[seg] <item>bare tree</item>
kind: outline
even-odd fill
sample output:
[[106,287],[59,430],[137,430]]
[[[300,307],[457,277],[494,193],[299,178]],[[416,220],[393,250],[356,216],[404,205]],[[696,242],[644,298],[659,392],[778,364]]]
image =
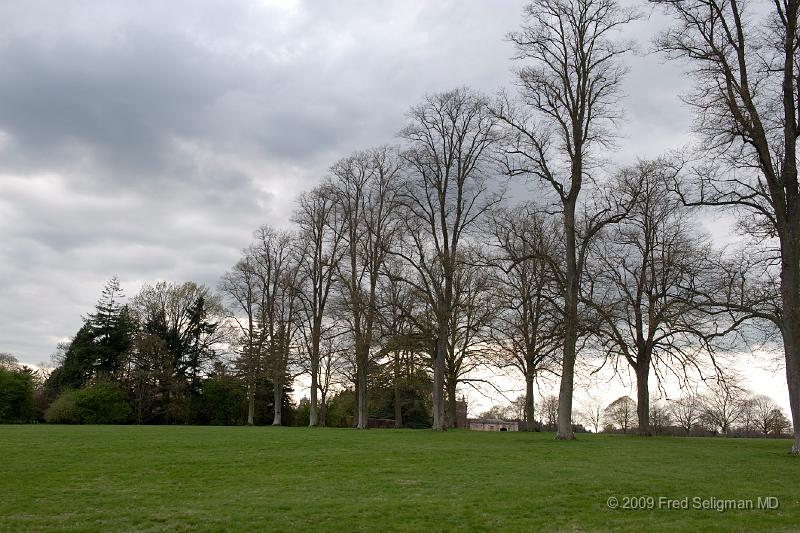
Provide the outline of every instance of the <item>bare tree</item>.
[[292,250],[293,234],[262,225],[255,233],[254,243],[244,251],[242,259],[221,279],[220,288],[227,298],[232,308],[229,318],[237,325],[239,342],[242,352],[238,362],[239,368],[245,372],[248,395],[248,425],[254,424],[256,388],[259,380],[268,377],[272,380],[274,391],[274,410],[273,425],[280,425],[283,390],[287,380],[292,350],[299,322],[298,310],[299,306],[297,291],[299,263]]
[[331,169],[334,178],[333,185],[342,214],[344,227],[345,260],[340,264],[340,269],[345,305],[349,311],[347,321],[354,340],[357,390],[357,428],[367,429],[367,371],[378,311],[377,305],[378,283],[387,253],[398,232],[398,217],[394,214],[399,204],[396,199],[399,192],[402,164],[395,150],[388,147],[380,147],[368,151],[356,153],[336,163]]
[[455,277],[461,257],[462,241],[494,202],[488,193],[486,180],[491,169],[490,149],[496,140],[496,119],[488,112],[485,99],[471,90],[464,88],[427,96],[421,104],[413,107],[409,114],[409,122],[399,135],[407,142],[407,150],[402,154],[409,168],[407,185],[401,196],[403,222],[407,239],[392,252],[405,260],[414,272],[404,280],[412,285],[424,296],[434,316],[436,345],[432,359],[434,381],[433,390],[433,430],[446,429],[443,392],[445,367],[452,312],[455,305]]
[[604,410],[605,406],[602,399],[590,396],[583,404],[579,412],[580,418],[585,425],[592,428],[594,433],[598,433],[601,431],[604,414]]
[[[524,109],[517,109],[506,99],[498,104],[495,113],[509,128],[506,165],[509,174],[532,176],[550,185],[557,196],[563,216],[565,259],[564,311],[564,339],[557,439],[574,439],[571,420],[575,360],[578,335],[578,309],[582,264],[577,216],[580,194],[593,169],[591,154],[598,149],[610,149],[613,137],[610,127],[619,116],[617,105],[619,89],[625,70],[618,63],[619,57],[631,47],[614,39],[614,33],[636,16],[629,10],[622,10],[614,0],[536,0],[525,7],[526,20],[521,30],[509,36],[518,49],[518,58],[529,63],[518,72]],[[613,218],[613,213],[596,214],[585,235],[587,239]]]
[[745,406],[746,392],[735,379],[722,379],[708,386],[708,392],[701,398],[701,419],[707,427],[713,431],[719,430],[724,436],[728,436],[733,424],[740,420],[743,414]]
[[656,399],[655,400],[651,399],[649,402],[650,408],[650,423],[652,430],[655,434],[662,434],[666,428],[670,426],[672,422],[672,413],[665,403]]
[[533,432],[535,416],[534,382],[539,374],[556,366],[557,354],[562,346],[562,318],[559,301],[563,279],[557,252],[558,226],[550,223],[545,214],[529,206],[521,206],[514,209],[497,211],[492,218],[489,231],[497,249],[494,259],[494,298],[497,310],[491,325],[491,341],[496,365],[502,368],[509,366],[521,372],[526,384],[525,419],[531,421],[526,429]]
[[690,435],[692,429],[700,422],[702,405],[701,404],[701,398],[696,394],[690,393],[683,396],[674,402],[671,407],[672,416],[681,428],[685,431],[687,436]]
[[774,268],[778,273],[781,306],[779,314],[758,317],[773,321],[782,334],[790,403],[795,430],[794,454],[800,454],[800,276],[800,190],[798,183],[797,142],[800,131],[798,101],[800,66],[798,59],[798,0],[777,1],[757,8],[747,2],[723,0],[651,0],[671,14],[677,24],[659,37],[656,45],[671,57],[688,61],[694,72],[698,90],[686,101],[697,110],[697,131],[704,136],[703,146],[708,156],[708,164],[698,170],[695,192],[684,191],[686,204],[729,207],[742,215],[740,229],[755,236],[775,251]]
[[[706,312],[704,303],[716,284],[717,271],[711,259],[712,252],[702,236],[692,231],[696,226],[672,188],[681,166],[665,160],[643,161],[619,174],[616,185],[636,200],[626,218],[607,229],[592,247],[587,271],[586,300],[592,311],[591,327],[601,352],[611,359],[614,368],[618,370],[618,359],[628,364],[635,371],[637,387],[638,431],[642,435],[650,435],[650,373],[670,369],[679,379],[686,379],[687,370],[697,369],[699,359],[713,337],[724,335],[729,329],[720,327],[721,317]],[[735,319],[728,327],[739,325]]]
[[492,280],[485,266],[476,263],[479,255],[475,249],[464,250],[465,261],[460,262],[454,276],[454,298],[449,327],[449,334],[445,359],[444,380],[446,394],[447,422],[450,427],[456,427],[457,405],[456,390],[460,383],[473,384],[486,381],[482,379],[469,377],[474,371],[487,364],[486,345],[489,325],[495,313],[494,296]]
[[309,359],[311,380],[309,426],[318,426],[318,403],[320,351],[320,345],[324,332],[324,320],[326,316],[326,309],[343,255],[343,227],[344,219],[336,201],[336,192],[329,182],[301,195],[293,220],[298,225],[300,253],[304,259],[301,265],[301,271],[304,284],[299,292],[306,317],[304,332]]
[[752,400],[753,415],[755,428],[765,437],[772,433],[778,419],[778,415],[785,417],[776,403],[769,397],[765,395],[757,395]]
[[544,396],[540,401],[539,408],[543,422],[548,426],[553,427],[557,424],[558,420],[559,399],[558,396],[552,395]]
[[606,424],[619,427],[625,434],[631,428],[636,419],[636,410],[637,412],[636,402],[628,396],[623,396],[608,405],[604,411],[604,420]]

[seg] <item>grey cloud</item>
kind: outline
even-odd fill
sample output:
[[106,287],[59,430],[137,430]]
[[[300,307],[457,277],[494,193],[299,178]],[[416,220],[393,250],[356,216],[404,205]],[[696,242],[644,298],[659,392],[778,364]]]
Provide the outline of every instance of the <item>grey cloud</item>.
[[[58,340],[74,333],[108,277],[118,274],[129,296],[144,282],[192,279],[214,285],[261,223],[285,224],[297,193],[313,185],[339,156],[370,145],[395,142],[408,108],[425,94],[467,84],[490,94],[511,82],[513,49],[503,36],[518,26],[524,0],[495,1],[471,0],[315,1],[267,0],[167,2],[60,2],[20,0],[0,4],[4,28],[0,38],[0,231],[0,351],[9,350],[31,364],[46,358]],[[631,108],[622,157],[652,150],[684,133],[683,119],[672,110],[675,87],[684,83],[646,59],[633,65],[626,103]],[[636,37],[647,38],[644,24]]]

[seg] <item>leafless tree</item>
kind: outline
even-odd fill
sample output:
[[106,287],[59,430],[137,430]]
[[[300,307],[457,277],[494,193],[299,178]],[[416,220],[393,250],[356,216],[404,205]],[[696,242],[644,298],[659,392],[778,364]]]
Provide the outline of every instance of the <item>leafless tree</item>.
[[[625,70],[617,61],[631,46],[614,38],[616,33],[636,16],[629,10],[623,9],[613,0],[536,0],[525,7],[526,20],[521,30],[510,34],[510,38],[517,48],[518,58],[527,64],[518,72],[523,106],[517,107],[506,98],[501,98],[494,111],[507,127],[506,165],[508,174],[531,176],[551,185],[562,211],[565,256],[564,315],[564,339],[557,439],[574,439],[571,420],[575,360],[578,335],[578,308],[582,264],[577,214],[581,189],[590,182],[597,163],[592,154],[612,146],[613,136],[610,128],[620,115],[618,108],[619,89]],[[590,215],[585,240],[614,218],[614,212],[601,211]]]
[[461,261],[456,269],[453,282],[454,296],[449,327],[449,334],[445,359],[444,382],[446,394],[447,422],[450,427],[455,427],[457,410],[456,390],[460,383],[472,384],[486,381],[481,378],[469,378],[475,370],[486,365],[487,340],[488,329],[496,309],[494,302],[495,296],[491,277],[485,266],[481,264],[477,250],[471,248],[461,251],[466,260]]
[[[754,424],[755,428],[766,437],[773,431],[776,425],[779,415],[785,417],[776,403],[769,397],[765,395],[758,395],[752,398],[752,405]],[[780,430],[786,429],[785,427]]]
[[682,165],[663,160],[641,161],[633,167],[621,171],[614,184],[635,200],[627,216],[617,224],[610,226],[591,248],[584,287],[585,300],[591,311],[590,329],[600,350],[618,371],[619,359],[635,371],[637,387],[638,433],[650,435],[650,373],[670,369],[679,379],[686,379],[687,371],[699,369],[699,359],[709,349],[711,340],[739,324],[736,319],[722,327],[723,320],[718,314],[707,312],[704,302],[716,291],[718,274],[712,251],[703,236],[694,231],[696,224],[672,189]]
[[539,410],[541,414],[542,420],[548,427],[555,427],[558,421],[559,407],[559,400],[558,396],[553,395],[549,395],[541,398],[539,405]]
[[356,153],[337,162],[331,169],[334,191],[343,216],[345,257],[340,266],[340,270],[345,306],[348,310],[347,323],[353,337],[356,367],[357,417],[357,428],[367,429],[367,371],[378,311],[377,302],[379,280],[386,256],[398,232],[398,217],[394,214],[399,205],[397,198],[401,177],[402,163],[396,151],[388,147],[382,147]]
[[244,251],[242,259],[221,280],[220,287],[231,305],[230,319],[237,325],[239,342],[242,351],[238,366],[245,372],[248,394],[248,425],[254,424],[255,408],[255,393],[258,381],[267,376],[272,380],[274,392],[274,425],[280,425],[283,390],[286,383],[300,319],[298,315],[299,304],[297,291],[299,270],[299,262],[292,247],[294,235],[289,232],[277,230],[268,226],[262,226],[256,231],[253,243]]
[[309,427],[318,425],[318,405],[320,350],[320,344],[323,337],[326,310],[344,252],[343,240],[344,236],[343,225],[344,219],[336,201],[336,193],[330,182],[326,182],[310,191],[301,195],[293,219],[299,230],[298,243],[303,260],[301,264],[301,276],[304,282],[299,292],[304,312],[306,316],[304,332],[309,360],[309,370],[311,377]]
[[708,388],[708,392],[701,397],[701,419],[708,428],[713,431],[719,430],[724,436],[728,436],[733,424],[740,420],[745,408],[746,391],[738,384],[737,380],[729,378],[714,382]]
[[602,399],[590,396],[583,404],[579,412],[581,421],[588,427],[591,427],[594,433],[597,433],[601,431],[605,406]]
[[671,412],[674,419],[685,432],[687,436],[690,435],[692,429],[700,422],[702,405],[701,399],[697,394],[689,393],[674,401],[671,406]]
[[[542,212],[530,206],[521,206],[511,209],[499,210],[493,214],[489,226],[489,232],[497,251],[493,260],[495,314],[491,326],[490,338],[496,367],[512,367],[522,373],[526,386],[526,420],[535,421],[534,383],[539,373],[555,368],[562,343],[562,321],[560,296],[563,279],[558,250],[559,228]],[[527,427],[533,432],[534,426],[532,421]]]
[[666,428],[670,426],[672,422],[672,413],[665,403],[656,399],[652,399],[649,401],[650,407],[650,423],[652,430],[655,434],[662,434]]
[[631,428],[636,419],[636,410],[637,412],[636,402],[628,396],[623,396],[608,405],[604,411],[604,422],[609,425],[619,427],[625,434]]
[[496,120],[488,111],[484,97],[468,89],[457,89],[451,91],[427,96],[422,103],[410,109],[408,125],[399,134],[406,142],[407,149],[402,153],[410,171],[406,186],[401,194],[402,214],[406,240],[392,252],[407,262],[414,274],[405,279],[425,298],[434,318],[436,347],[432,354],[433,378],[433,430],[446,429],[443,394],[445,361],[455,298],[455,277],[461,257],[462,242],[493,202],[487,190],[486,180],[491,171],[490,149],[497,139]]
[[742,215],[740,229],[755,236],[775,252],[774,268],[778,273],[781,306],[778,315],[759,318],[773,321],[782,334],[790,402],[795,431],[793,453],[800,454],[800,301],[800,193],[797,165],[797,141],[800,131],[798,102],[800,67],[798,56],[798,15],[800,0],[788,0],[759,5],[733,0],[651,0],[673,16],[676,25],[658,37],[657,46],[671,57],[687,61],[694,72],[697,90],[686,101],[697,110],[696,130],[704,137],[703,146],[708,163],[698,168],[696,186],[693,191],[683,191],[686,204],[728,207]]

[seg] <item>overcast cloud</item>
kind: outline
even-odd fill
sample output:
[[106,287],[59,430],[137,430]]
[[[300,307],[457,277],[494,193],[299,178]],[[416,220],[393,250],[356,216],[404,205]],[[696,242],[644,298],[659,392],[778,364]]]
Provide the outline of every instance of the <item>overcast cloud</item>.
[[[503,36],[519,26],[523,0],[269,1],[115,2],[69,2],[24,0],[0,3],[0,230],[0,348],[31,364],[47,360],[58,342],[74,334],[108,278],[117,274],[130,297],[143,282],[195,280],[214,286],[261,223],[285,224],[297,193],[318,181],[332,162],[353,150],[394,141],[407,109],[425,94],[468,84],[490,94],[512,83],[513,49]],[[630,57],[619,164],[687,144],[690,116],[677,97],[687,86],[678,66],[644,54]],[[629,28],[644,53],[661,19],[656,15]]]

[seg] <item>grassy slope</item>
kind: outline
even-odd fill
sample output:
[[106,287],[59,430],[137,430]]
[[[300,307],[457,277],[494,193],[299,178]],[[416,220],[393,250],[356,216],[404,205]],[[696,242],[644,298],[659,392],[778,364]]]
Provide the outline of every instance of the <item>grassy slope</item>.
[[[162,530],[229,529],[254,530],[343,530],[364,529],[434,531],[459,529],[464,530],[633,530],[797,530],[800,526],[800,460],[788,456],[789,442],[769,440],[650,438],[615,436],[582,436],[577,442],[554,442],[549,434],[370,430],[224,427],[42,426],[0,426],[0,529]],[[779,497],[781,505],[778,511],[608,510],[607,497],[627,495],[734,498]]]

